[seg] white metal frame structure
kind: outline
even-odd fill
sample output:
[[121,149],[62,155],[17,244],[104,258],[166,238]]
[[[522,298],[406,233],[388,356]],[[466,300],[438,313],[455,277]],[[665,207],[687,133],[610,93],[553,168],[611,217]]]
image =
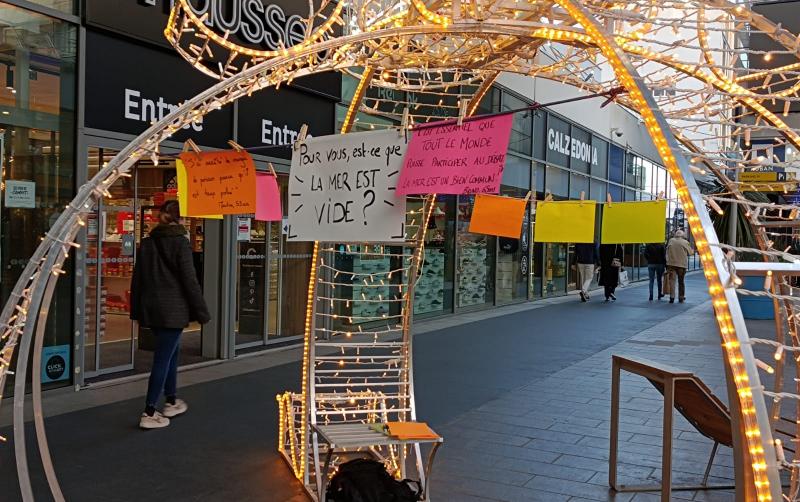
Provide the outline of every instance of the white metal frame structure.
[[[3,345],[0,354],[0,389],[16,354],[16,373],[24,376],[33,349],[33,406],[38,445],[50,489],[56,500],[64,500],[48,450],[41,407],[40,356],[46,319],[55,282],[88,212],[120,176],[127,176],[137,160],[147,156],[157,163],[160,143],[185,126],[243,96],[311,74],[329,71],[348,71],[362,78],[342,128],[349,131],[358,111],[380,115],[379,107],[363,106],[366,88],[376,86],[435,95],[459,89],[470,102],[461,113],[472,113],[501,70],[549,78],[593,90],[623,85],[628,95],[617,100],[639,114],[674,183],[705,270],[729,374],[740,499],[766,501],[782,499],[778,465],[797,470],[797,464],[778,462],[756,362],[734,288],[735,278],[694,179],[694,156],[718,169],[730,167],[730,152],[748,143],[751,129],[769,127],[788,143],[800,149],[800,136],[766,105],[777,99],[792,104],[800,85],[796,67],[758,73],[743,68],[708,48],[708,33],[728,35],[742,29],[758,30],[786,49],[783,53],[800,59],[800,48],[794,35],[740,5],[721,0],[695,0],[688,2],[659,2],[632,0],[613,4],[583,0],[324,0],[310,3],[305,39],[293,47],[265,52],[236,45],[227,34],[214,33],[193,11],[187,0],[177,0],[165,34],[180,53],[200,70],[224,80],[176,108],[121,151],[88,183],[81,187],[36,250],[0,315]],[[324,244],[316,244],[308,297],[303,376],[300,393],[282,399],[282,412],[295,417],[281,421],[281,442],[297,476],[309,483],[309,452],[319,452],[309,425],[320,418],[325,398],[337,397],[319,387],[326,384],[317,366],[327,356],[317,354],[318,329],[336,329],[318,322],[326,312],[319,309],[327,279],[323,272],[330,264]],[[26,451],[24,424],[25,378],[15,381],[14,436],[18,475],[23,501],[33,500]],[[686,87],[678,90],[707,98],[699,103],[689,99],[656,99],[652,89],[686,82],[699,83],[700,88]],[[381,348],[398,351],[410,377],[410,306],[404,305],[400,345]],[[687,25],[698,33],[670,45],[659,38],[660,29],[679,31]],[[598,61],[615,76],[609,81],[583,80],[583,69],[598,67]],[[421,258],[419,254],[406,265],[406,302]],[[394,397],[413,403],[413,383],[409,377]],[[548,41],[561,47],[544,63],[538,55]],[[746,110],[757,123],[739,125],[734,105]],[[780,72],[788,89],[773,90],[768,80]],[[436,114],[415,113],[415,121],[427,120]],[[413,420],[413,405],[397,407],[409,416]],[[414,236],[411,248],[421,251],[420,235]],[[762,84],[746,89],[742,83],[760,79]],[[333,29],[342,24],[345,34],[335,37]],[[696,124],[708,126],[711,133],[697,132]],[[355,404],[339,412],[346,414],[358,409]],[[343,350],[362,350],[355,342]],[[729,141],[744,136],[745,142]]]

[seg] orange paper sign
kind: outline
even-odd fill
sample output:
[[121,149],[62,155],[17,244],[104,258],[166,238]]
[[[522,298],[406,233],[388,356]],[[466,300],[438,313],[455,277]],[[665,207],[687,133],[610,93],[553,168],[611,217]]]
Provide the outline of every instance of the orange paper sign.
[[213,214],[243,214],[256,212],[256,172],[254,163],[249,153],[241,151],[219,151],[202,153],[184,152],[179,156],[187,171],[187,216],[199,216]]
[[389,435],[402,440],[423,439],[437,439],[440,437],[423,422],[387,422],[386,425]]
[[525,211],[527,204],[527,200],[486,194],[477,194],[475,198],[474,207],[468,232],[520,239],[521,231]]

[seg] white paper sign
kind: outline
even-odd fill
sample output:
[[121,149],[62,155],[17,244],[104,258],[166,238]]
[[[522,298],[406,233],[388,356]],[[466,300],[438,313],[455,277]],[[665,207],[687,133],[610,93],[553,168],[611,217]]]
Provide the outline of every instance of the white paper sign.
[[12,180],[6,180],[5,185],[5,206],[17,208],[36,208],[35,193],[36,182]]
[[248,217],[237,217],[237,241],[242,241],[249,242],[251,237],[251,219]]
[[405,197],[397,197],[395,191],[407,145],[404,138],[395,130],[389,130],[339,135],[333,135],[308,139],[293,153],[289,186],[288,241],[361,242],[403,242],[405,232]]

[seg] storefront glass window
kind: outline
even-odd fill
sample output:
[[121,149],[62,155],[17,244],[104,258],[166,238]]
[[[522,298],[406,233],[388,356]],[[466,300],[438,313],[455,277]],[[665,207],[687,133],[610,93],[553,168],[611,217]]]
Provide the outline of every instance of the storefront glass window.
[[[531,117],[531,112],[520,112],[513,115],[512,129],[509,144],[509,150],[527,155],[531,155],[531,140],[533,123]],[[502,98],[502,111],[513,110],[523,108],[530,104],[514,96],[507,93],[503,93]]]
[[535,163],[534,166],[534,175],[533,173],[534,188],[537,193],[537,198],[543,197],[545,189],[545,166],[539,163]]
[[591,137],[590,133],[573,125],[571,129],[572,134],[570,143],[571,161],[570,166],[571,170],[583,173],[589,173],[592,166],[592,162],[593,158],[591,144]]
[[[131,177],[122,177],[109,188],[110,196],[102,199],[88,218],[86,228],[85,269],[83,273],[85,288],[85,325],[83,370],[89,378],[113,371],[132,370],[139,372],[150,371],[151,356],[147,353],[155,348],[155,339],[151,330],[136,325],[130,318],[131,283],[136,254],[140,243],[158,223],[158,209],[165,201],[177,198],[177,186],[174,160],[162,159],[156,167],[149,159],[138,162]],[[199,282],[203,285],[204,249],[204,219],[184,217],[183,222],[192,248],[195,271]],[[201,326],[192,322],[184,331],[181,347],[181,364],[189,364],[203,360]],[[101,148],[89,148],[88,176],[92,178],[118,151]]]
[[[49,230],[75,192],[75,79],[77,48],[75,27],[63,22],[4,4],[0,28],[2,35],[0,39],[0,118],[0,265],[2,269],[0,284],[0,300],[5,303],[20,274],[40,242],[40,237]],[[46,347],[54,346],[53,351],[60,351],[67,365],[52,385],[69,384],[71,376],[74,278],[70,259],[67,263],[67,274],[59,280],[49,312],[45,342]],[[8,189],[23,194],[9,203],[5,197]]]
[[608,193],[611,195],[612,201],[623,201],[623,187],[609,183],[608,186]]
[[569,199],[580,199],[582,193],[585,199],[590,198],[589,189],[589,178],[585,176],[574,174],[570,175],[570,182]]
[[607,189],[607,184],[608,183],[592,179],[590,186],[590,192],[591,194],[590,199],[601,203],[606,201]]
[[626,156],[625,185],[632,188],[642,188],[643,186],[642,172],[643,164],[643,159],[636,155],[628,153]]
[[[523,300],[527,298],[530,254],[529,225],[529,211],[526,212],[520,237],[515,239],[504,237],[497,238],[498,246],[496,264],[496,297],[497,303],[506,303]],[[506,166],[499,194],[523,199],[530,191],[530,161],[512,156],[508,156]]]
[[569,145],[570,125],[571,124],[551,114],[548,117],[546,140],[547,146],[547,162],[566,168],[569,168]]
[[63,12],[71,14],[75,12],[75,0],[28,0],[33,3],[37,4]]
[[493,86],[482,98],[476,111],[478,115],[498,112],[500,109],[500,103],[501,91]]
[[567,244],[545,243],[544,274],[544,296],[556,296],[565,294],[566,290],[567,272]]
[[611,144],[610,149],[608,167],[608,177],[609,181],[617,183],[623,183],[624,173],[625,151],[617,145]]
[[533,137],[533,156],[538,160],[546,160],[547,138],[547,128],[546,130],[547,113],[541,110],[533,111],[534,136]]
[[458,200],[457,259],[457,276],[458,288],[456,294],[456,304],[460,308],[494,303],[494,279],[493,275],[494,263],[495,238],[487,235],[469,233],[468,229],[471,218],[474,202],[474,196],[459,196]]
[[546,171],[545,188],[545,192],[550,192],[555,197],[567,198],[569,195],[569,172],[565,170],[547,165]]
[[594,135],[592,141],[593,149],[596,149],[598,159],[597,163],[593,163],[591,166],[591,175],[597,177],[606,178],[608,169],[608,143]]
[[[455,217],[455,196],[446,195],[437,197],[436,205],[430,218],[425,238],[424,261],[422,274],[416,284],[414,295],[414,316],[420,316],[440,314],[452,311],[454,290],[453,275],[453,269]],[[421,200],[409,200],[407,209],[417,215],[422,206]]]

